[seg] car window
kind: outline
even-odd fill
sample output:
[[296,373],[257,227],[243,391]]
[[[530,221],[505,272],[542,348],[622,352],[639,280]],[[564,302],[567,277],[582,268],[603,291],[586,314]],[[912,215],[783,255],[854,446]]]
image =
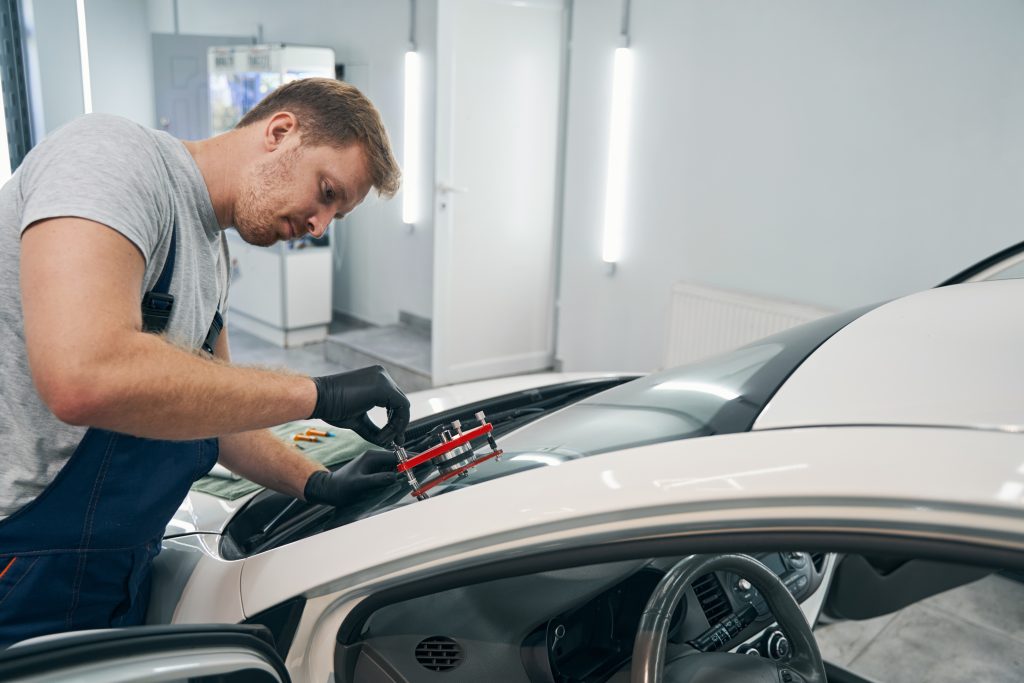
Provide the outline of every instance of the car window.
[[874,306],[870,306],[825,317],[765,338],[757,342],[705,360],[643,377],[591,396],[529,424],[499,440],[499,447],[505,451],[500,462],[488,463],[473,470],[472,475],[438,486],[435,492],[454,490],[534,467],[558,465],[577,458],[654,443],[749,430],[762,409],[792,372],[829,337]]
[[578,403],[504,439],[502,445],[508,452],[558,452],[569,456],[590,455],[644,444],[713,434],[719,431],[714,424],[715,418],[729,402],[743,400],[743,386],[784,349],[783,344],[773,341],[749,346],[666,373],[660,373],[643,378]]

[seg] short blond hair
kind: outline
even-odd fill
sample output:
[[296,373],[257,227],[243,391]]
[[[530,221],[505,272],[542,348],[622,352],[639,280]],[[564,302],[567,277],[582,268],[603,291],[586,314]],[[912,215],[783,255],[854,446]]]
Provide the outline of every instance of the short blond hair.
[[356,142],[362,145],[366,154],[371,182],[381,196],[392,198],[400,187],[401,171],[392,151],[388,135],[377,109],[367,97],[351,84],[328,78],[304,78],[280,86],[264,98],[239,121],[235,128],[241,128],[266,119],[278,112],[289,111],[297,117],[302,145],[328,145],[340,148]]

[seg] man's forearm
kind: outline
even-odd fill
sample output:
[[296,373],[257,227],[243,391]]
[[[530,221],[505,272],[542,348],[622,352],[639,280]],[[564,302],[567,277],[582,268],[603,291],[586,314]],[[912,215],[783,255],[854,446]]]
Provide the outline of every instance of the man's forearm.
[[58,417],[66,422],[97,427],[148,438],[181,440],[212,437],[258,429],[310,416],[316,402],[316,388],[310,377],[233,365],[197,355],[173,346],[156,335],[136,333],[127,336],[119,348],[72,374],[68,386],[50,387],[47,403]]
[[296,498],[304,499],[303,489],[311,473],[323,467],[282,442],[266,429],[221,436],[219,462],[233,472],[251,481]]

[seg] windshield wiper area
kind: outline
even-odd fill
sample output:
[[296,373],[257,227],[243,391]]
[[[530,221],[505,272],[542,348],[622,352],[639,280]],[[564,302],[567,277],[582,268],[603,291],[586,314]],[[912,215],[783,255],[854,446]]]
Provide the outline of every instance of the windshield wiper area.
[[[411,502],[409,483],[401,480],[368,500],[360,500],[341,508],[312,504],[269,490],[258,493],[239,511],[226,527],[221,551],[225,559],[239,559],[383,512],[396,505]],[[493,437],[498,438],[556,410],[608,389],[632,380],[636,376],[614,376],[569,382],[517,392],[461,406],[426,417],[411,423],[406,432],[405,449],[412,453],[423,452],[438,442],[440,429],[456,419],[469,424],[477,412],[484,411],[493,427]]]

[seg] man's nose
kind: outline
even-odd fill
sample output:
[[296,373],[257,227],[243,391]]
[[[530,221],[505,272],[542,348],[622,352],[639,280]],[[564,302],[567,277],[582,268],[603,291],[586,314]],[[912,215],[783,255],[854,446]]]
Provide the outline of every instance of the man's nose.
[[307,226],[308,232],[317,238],[321,238],[329,226],[333,216],[328,210],[314,215],[309,218],[307,222]]

